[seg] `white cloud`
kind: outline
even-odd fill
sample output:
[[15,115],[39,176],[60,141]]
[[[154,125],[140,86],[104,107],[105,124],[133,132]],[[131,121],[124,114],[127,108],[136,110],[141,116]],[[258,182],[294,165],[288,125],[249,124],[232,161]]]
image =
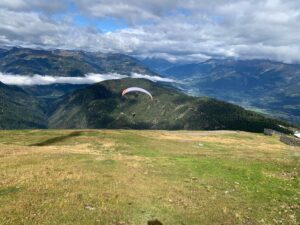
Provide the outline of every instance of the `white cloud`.
[[154,82],[158,81],[167,82],[177,82],[174,80],[157,76],[153,76],[134,73],[131,76],[114,73],[104,74],[99,74],[91,73],[87,74],[83,77],[62,77],[46,75],[46,76],[37,75],[31,76],[26,76],[9,74],[1,73],[0,71],[0,81],[5,84],[12,85],[24,86],[41,85],[48,85],[57,83],[58,84],[91,84],[107,80],[121,79],[129,77],[136,78],[143,78],[154,81]]
[[68,1],[55,0],[51,0],[51,3],[49,3],[49,0],[1,0],[0,3],[0,7],[2,8],[20,11],[30,11],[34,9],[40,11],[42,11],[46,13],[53,13],[62,11],[66,10]]
[[150,80],[156,82],[156,81],[165,82],[177,82],[176,80],[168,78],[166,78],[158,76],[153,76],[140,74],[136,73],[132,73],[131,77],[134,78],[142,78]]
[[[300,31],[299,27],[300,21],[300,0],[205,0],[201,1],[189,0],[184,1],[174,0],[85,0],[63,1],[53,0],[50,5],[44,0],[2,0],[0,4],[0,43],[4,44],[71,49],[82,49],[92,51],[115,52],[125,53],[137,56],[160,56],[173,60],[198,61],[212,57],[263,58],[291,62],[300,62]],[[102,23],[104,19],[113,19],[123,21],[129,27],[104,33],[95,28],[97,21]],[[95,24],[78,27],[74,21],[76,16],[95,21]],[[60,14],[64,12],[59,20],[51,15]],[[76,10],[68,11],[71,2]]]
[[1,0],[0,3],[0,7],[3,7],[11,9],[18,9],[22,8],[26,6],[25,2],[22,0]]

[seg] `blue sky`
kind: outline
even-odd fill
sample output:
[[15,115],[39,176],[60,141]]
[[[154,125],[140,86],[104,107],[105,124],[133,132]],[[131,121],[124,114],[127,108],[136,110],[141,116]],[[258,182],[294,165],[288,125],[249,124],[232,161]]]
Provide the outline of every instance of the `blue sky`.
[[89,51],[118,52],[140,57],[159,57],[174,61],[202,61],[214,57],[227,58],[225,57],[246,59],[261,58],[287,62],[300,62],[300,1],[296,0],[191,0],[182,1],[176,0],[77,0],[0,0],[0,45],[16,45],[47,48],[78,49]]
[[84,17],[80,15],[77,15],[73,17],[74,19],[74,25],[80,27],[92,27],[104,32],[113,32],[117,30],[124,29],[128,28],[125,21],[119,20],[115,18],[109,17],[100,19],[96,19]]
[[128,26],[125,20],[119,19],[112,17],[106,17],[100,18],[90,17],[87,15],[83,15],[74,3],[68,3],[68,5],[66,11],[57,13],[52,15],[53,20],[57,21],[58,22],[62,22],[67,17],[71,17],[73,25],[79,28],[86,27],[91,27],[100,31],[101,32],[113,32],[117,30],[128,28]]

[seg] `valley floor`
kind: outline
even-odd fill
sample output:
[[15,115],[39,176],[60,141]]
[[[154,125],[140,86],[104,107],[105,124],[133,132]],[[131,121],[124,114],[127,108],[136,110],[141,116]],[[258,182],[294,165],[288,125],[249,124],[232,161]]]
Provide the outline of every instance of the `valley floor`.
[[22,130],[18,131],[0,131],[0,224],[63,224],[146,225],[148,220],[157,219],[165,225],[234,224],[300,224],[300,185],[299,181],[300,165],[300,148],[285,145],[276,138],[253,133],[226,131],[213,132],[175,131],[97,130]]

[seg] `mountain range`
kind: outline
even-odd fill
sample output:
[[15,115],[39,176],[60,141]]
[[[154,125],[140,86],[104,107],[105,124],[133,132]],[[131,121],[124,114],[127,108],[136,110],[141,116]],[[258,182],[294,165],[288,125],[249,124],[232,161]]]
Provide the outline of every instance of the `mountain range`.
[[41,50],[35,49],[14,47],[14,48],[0,50],[0,72],[21,75],[45,75],[69,77],[81,77],[89,73],[98,73],[102,74],[107,73],[116,73],[128,75],[132,73],[155,75],[157,74],[148,69],[145,65],[135,58],[122,54],[90,52],[70,50]]
[[148,57],[146,58],[141,58],[140,60],[141,62],[152,70],[158,73],[158,74],[162,74],[165,71],[172,68],[183,64],[173,63],[165,59],[160,58]]
[[[123,54],[104,53],[64,50],[43,50],[13,47],[0,49],[0,72],[30,77],[35,74],[65,77],[82,77],[90,73],[99,73],[104,75],[110,73],[116,73],[130,76],[135,72],[152,78],[160,75],[173,79],[169,83],[153,82],[137,79],[126,79],[102,82],[94,85],[84,84],[77,85],[71,84],[62,84],[19,86],[0,85],[1,107],[0,129],[29,128],[132,128],[155,129],[237,129],[253,131],[260,131],[268,124],[273,127],[278,127],[279,121],[266,118],[260,114],[245,110],[240,107],[220,101],[215,99],[228,101],[264,113],[269,117],[283,118],[297,125],[300,121],[299,92],[300,66],[264,60],[250,60],[214,59],[203,62],[190,64],[179,64],[160,59],[149,59],[139,60]],[[131,85],[140,85],[148,88],[157,96],[153,102],[141,101],[146,97],[137,95],[133,97],[119,98],[121,89]]]

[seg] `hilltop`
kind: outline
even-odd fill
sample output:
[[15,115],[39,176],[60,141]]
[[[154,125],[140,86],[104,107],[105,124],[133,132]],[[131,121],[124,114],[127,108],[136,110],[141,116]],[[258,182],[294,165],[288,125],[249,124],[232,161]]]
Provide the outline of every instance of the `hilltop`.
[[164,225],[233,224],[277,224],[294,225],[300,222],[299,195],[299,149],[288,146],[280,142],[277,138],[260,134],[242,132],[222,131],[207,132],[191,131],[93,130],[24,130],[22,131],[0,131],[0,174],[1,178],[0,199],[0,224],[22,224],[26,225],[37,224],[51,225],[56,224],[141,225],[147,225],[147,221],[157,219]]

